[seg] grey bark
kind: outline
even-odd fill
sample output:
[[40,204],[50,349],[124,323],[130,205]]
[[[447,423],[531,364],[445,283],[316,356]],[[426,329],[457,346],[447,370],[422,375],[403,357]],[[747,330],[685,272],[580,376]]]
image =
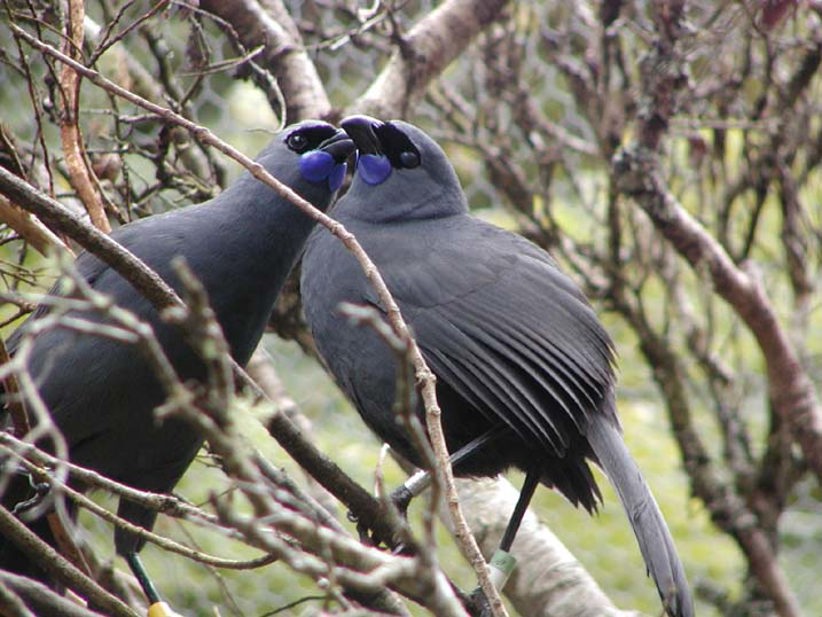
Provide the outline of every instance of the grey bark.
[[[581,564],[546,525],[541,523],[531,509],[525,517],[511,550],[517,559],[517,567],[502,592],[521,615],[532,617],[640,617],[641,613],[621,610],[616,607]],[[518,491],[503,477],[478,480],[458,479],[457,486],[464,513],[484,554],[490,558],[497,546],[518,497]]]

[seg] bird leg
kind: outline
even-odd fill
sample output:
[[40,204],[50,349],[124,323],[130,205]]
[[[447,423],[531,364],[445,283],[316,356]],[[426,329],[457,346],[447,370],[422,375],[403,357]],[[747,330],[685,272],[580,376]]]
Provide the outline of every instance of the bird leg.
[[[491,580],[497,590],[501,591],[514,568],[516,564],[516,560],[509,552],[528,506],[539,483],[540,475],[537,471],[531,470],[526,473],[523,486],[513,512],[509,520],[500,543],[489,564]],[[471,614],[483,617],[489,617],[493,614],[488,600],[482,588],[478,586],[468,596],[471,607]]]
[[131,551],[123,556],[141,587],[149,603],[147,614],[148,617],[182,617],[172,610],[167,603],[162,601],[141,560],[135,551]]
[[410,476],[400,487],[391,492],[389,498],[403,518],[407,519],[407,510],[412,499],[422,493],[431,483],[431,477],[429,471],[419,470]]
[[123,556],[141,587],[151,606],[161,602],[160,597],[153,583],[149,577],[141,560],[136,552],[131,552]]
[[509,552],[528,506],[532,498],[540,479],[540,473],[534,470],[529,470],[526,474],[520,494],[499,546],[499,550]]
[[[422,493],[431,483],[431,475],[429,471],[419,470],[410,477],[398,488],[391,493],[390,498],[405,519],[407,517],[407,509],[412,499]],[[463,446],[449,457],[449,462],[453,468],[463,461],[474,455],[490,442],[509,429],[502,425],[498,425]]]
[[[419,470],[413,474],[399,487],[390,493],[389,499],[403,519],[407,521],[407,510],[412,499],[420,494],[431,485],[431,475],[429,471]],[[449,457],[449,462],[453,467],[480,451],[483,447],[507,429],[505,426],[496,426],[463,446]],[[358,531],[361,541],[379,544],[380,540],[371,536],[368,529],[358,525]],[[403,546],[399,545],[394,551],[402,551]],[[349,520],[356,521],[349,512]]]
[[[509,520],[499,545],[489,563],[490,571],[490,577],[496,589],[501,591],[513,571],[517,560],[510,554],[510,550],[526,511],[540,479],[540,473],[535,470],[528,470],[521,491],[513,512]],[[488,603],[481,588],[477,587],[471,594],[473,601],[481,607],[480,614],[484,616],[486,612],[485,607]],[[486,610],[490,611],[490,607]]]

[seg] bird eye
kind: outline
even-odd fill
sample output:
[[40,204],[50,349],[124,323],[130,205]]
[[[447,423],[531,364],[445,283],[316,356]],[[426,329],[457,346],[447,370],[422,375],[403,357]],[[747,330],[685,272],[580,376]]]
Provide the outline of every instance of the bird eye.
[[411,151],[405,151],[400,154],[399,158],[400,162],[404,168],[412,169],[420,165],[420,158],[418,153]]
[[303,135],[299,133],[294,133],[289,135],[286,141],[287,146],[292,150],[296,152],[301,153],[307,149],[308,145],[308,139]]

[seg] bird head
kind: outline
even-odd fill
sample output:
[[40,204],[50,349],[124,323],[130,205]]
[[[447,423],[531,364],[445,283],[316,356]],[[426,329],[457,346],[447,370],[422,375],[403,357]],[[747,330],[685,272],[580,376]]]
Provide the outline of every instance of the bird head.
[[[355,151],[355,145],[346,132],[322,121],[308,120],[286,127],[260,154],[256,160],[269,172],[309,201],[324,209],[342,184],[347,167],[346,159]],[[253,190],[259,190],[255,183]],[[248,186],[240,190],[248,190]]]
[[358,211],[353,214],[376,222],[405,219],[435,218],[467,212],[467,205],[458,178],[444,151],[436,142],[418,127],[400,120],[383,121],[364,115],[350,116],[341,122],[341,126],[357,146],[357,168],[351,188],[345,198],[346,202],[356,201]]

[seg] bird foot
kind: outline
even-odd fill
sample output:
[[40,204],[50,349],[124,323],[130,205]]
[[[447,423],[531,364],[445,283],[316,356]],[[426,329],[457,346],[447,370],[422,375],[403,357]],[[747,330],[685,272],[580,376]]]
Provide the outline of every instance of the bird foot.
[[390,494],[389,499],[399,513],[403,520],[407,521],[407,512],[410,502],[414,495],[412,493],[404,484],[396,489]]
[[47,482],[36,482],[30,473],[23,471],[17,471],[26,476],[30,486],[33,491],[33,495],[25,500],[19,502],[13,507],[12,512],[15,516],[19,516],[43,503],[44,500],[48,497],[51,490],[51,484]]
[[469,614],[473,617],[491,617],[493,614],[490,604],[485,594],[481,588],[477,587],[469,594],[464,599],[464,605]]
[[[350,521],[356,523],[356,528],[361,542],[366,545],[376,547],[382,545],[390,549],[393,554],[410,554],[414,552],[413,548],[398,538],[384,538],[371,528],[366,522],[360,521],[356,515],[349,511],[347,516]],[[391,504],[399,515],[400,523],[407,523],[407,510],[413,495],[404,485],[391,492],[388,498]],[[388,514],[394,519],[395,514]]]
[[416,551],[412,545],[407,543],[396,537],[390,538],[385,537],[373,529],[368,525],[359,521],[349,513],[349,519],[356,523],[357,532],[361,543],[367,546],[374,547],[378,547],[383,546],[387,549],[394,555],[413,555]]

